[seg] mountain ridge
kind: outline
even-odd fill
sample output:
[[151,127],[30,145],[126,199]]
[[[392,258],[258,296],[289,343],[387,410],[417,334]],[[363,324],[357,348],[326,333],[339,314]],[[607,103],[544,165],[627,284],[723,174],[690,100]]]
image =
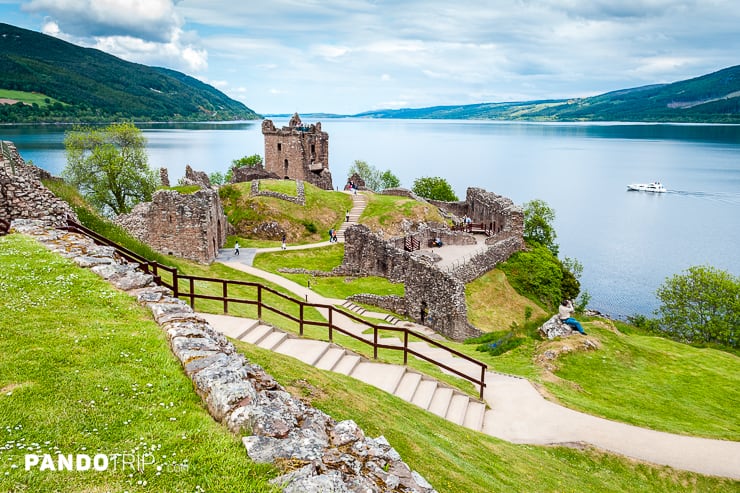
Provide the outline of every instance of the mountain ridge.
[[241,102],[235,101],[213,87],[185,74],[169,69],[128,62],[97,49],[81,47],[44,34],[0,23],[0,72],[4,74],[0,82],[0,90],[17,91],[45,96],[38,104],[20,102],[0,105],[0,122],[110,121],[124,119],[134,119],[141,121],[247,120],[261,117]]

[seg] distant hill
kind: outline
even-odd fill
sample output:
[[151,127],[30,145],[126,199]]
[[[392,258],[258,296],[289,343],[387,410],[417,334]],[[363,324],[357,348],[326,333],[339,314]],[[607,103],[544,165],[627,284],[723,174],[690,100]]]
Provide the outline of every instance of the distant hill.
[[125,119],[140,121],[176,121],[256,119],[260,116],[243,104],[230,98],[213,87],[180,72],[128,62],[96,49],[84,48],[44,34],[0,23],[0,102],[0,122],[107,121]]
[[616,121],[661,122],[730,123],[740,123],[740,65],[695,78],[668,84],[659,84],[615,91],[592,97],[563,100],[551,100],[520,102],[486,103],[452,106],[438,106],[426,108],[368,111],[353,116],[358,117],[387,118],[473,119],[556,121]]

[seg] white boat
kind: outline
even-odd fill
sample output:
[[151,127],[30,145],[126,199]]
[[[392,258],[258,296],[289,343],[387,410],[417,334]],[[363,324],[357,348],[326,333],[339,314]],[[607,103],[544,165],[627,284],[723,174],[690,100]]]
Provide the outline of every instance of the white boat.
[[640,191],[651,192],[662,193],[667,191],[663,185],[659,182],[654,182],[646,184],[631,184],[627,186],[628,191]]

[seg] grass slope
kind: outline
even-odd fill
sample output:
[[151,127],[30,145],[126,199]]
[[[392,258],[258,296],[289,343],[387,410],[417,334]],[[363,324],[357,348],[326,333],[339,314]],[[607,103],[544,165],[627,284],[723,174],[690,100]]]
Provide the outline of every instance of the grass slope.
[[384,435],[412,468],[420,472],[441,493],[530,492],[617,492],[740,491],[740,483],[655,467],[589,449],[581,450],[562,447],[542,447],[511,444],[450,423],[389,394],[345,376],[319,370],[292,359],[279,356],[238,341],[237,346],[251,360],[260,364],[294,393],[338,419],[354,419],[369,436]]
[[[163,333],[131,298],[109,287],[98,277],[49,252],[30,239],[13,235],[0,238],[0,308],[6,316],[0,318],[0,435],[0,491],[68,492],[129,491],[235,491],[272,492],[265,481],[277,473],[272,467],[250,463],[237,439],[210,418],[166,344]],[[353,419],[371,436],[385,435],[410,466],[426,477],[440,493],[505,491],[522,492],[604,491],[609,492],[740,491],[739,483],[646,465],[590,450],[514,445],[456,426],[376,389],[344,376],[311,368],[296,360],[240,343],[238,347],[297,395],[338,419]],[[24,471],[23,454],[30,453],[151,453],[156,462],[140,471],[74,472]]]
[[[229,221],[236,229],[236,235],[242,247],[255,247],[278,246],[281,239],[280,230],[286,231],[288,243],[305,244],[328,240],[328,229],[339,226],[344,219],[345,211],[352,208],[352,199],[346,193],[323,190],[304,182],[305,206],[270,196],[251,196],[252,181],[222,186],[219,191]],[[294,182],[284,182],[280,180],[260,180],[260,189],[279,192],[291,196],[296,196]],[[265,229],[263,225],[271,223],[279,226]],[[232,246],[236,238],[232,237],[227,245]]]
[[[277,473],[272,467],[249,462],[237,437],[212,420],[169,349],[164,335],[145,309],[138,306],[131,297],[115,290],[93,273],[77,267],[25,237],[12,235],[0,238],[0,426],[0,491],[66,492],[139,491],[273,491],[266,481]],[[44,454],[133,454],[138,457],[149,454],[141,471],[126,467],[105,471],[24,471],[25,453]]]

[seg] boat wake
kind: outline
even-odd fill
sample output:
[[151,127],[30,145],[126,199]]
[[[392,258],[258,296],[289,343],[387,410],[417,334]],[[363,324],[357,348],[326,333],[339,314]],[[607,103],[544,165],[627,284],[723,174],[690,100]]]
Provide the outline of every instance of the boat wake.
[[677,195],[696,198],[731,205],[736,205],[740,206],[740,192],[716,192],[694,191],[672,190],[668,189],[666,193]]

